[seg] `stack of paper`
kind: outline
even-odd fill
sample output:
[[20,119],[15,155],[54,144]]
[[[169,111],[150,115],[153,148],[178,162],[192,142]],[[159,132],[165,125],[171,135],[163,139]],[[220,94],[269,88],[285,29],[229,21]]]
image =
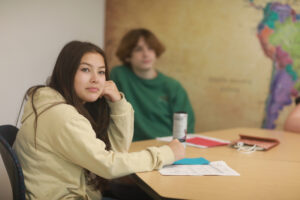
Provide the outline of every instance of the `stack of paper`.
[[216,161],[214,162],[210,162],[210,164],[208,165],[172,165],[166,166],[159,170],[160,174],[165,175],[179,175],[200,176],[210,175],[227,176],[239,176],[241,175],[227,165],[224,161]]

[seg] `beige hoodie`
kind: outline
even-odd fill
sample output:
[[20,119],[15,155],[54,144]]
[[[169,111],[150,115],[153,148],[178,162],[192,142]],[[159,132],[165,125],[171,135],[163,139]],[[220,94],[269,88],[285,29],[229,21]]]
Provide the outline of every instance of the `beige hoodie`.
[[[131,106],[124,97],[118,102],[108,102],[111,110],[111,120],[108,132],[113,151],[106,151],[104,142],[96,138],[96,135],[90,123],[85,117],[78,113],[74,107],[61,102],[65,102],[64,98],[57,92],[49,87],[38,89],[34,97],[34,102],[39,114],[36,135],[36,149],[35,146],[34,123],[34,116],[30,98],[25,106],[22,121],[22,125],[18,133],[14,146],[22,167],[25,179],[26,193],[26,198],[43,200],[52,199],[100,199],[102,194],[95,192],[91,193],[89,188],[86,183],[85,170],[86,169],[104,178],[109,179],[115,178],[137,172],[148,171],[161,168],[164,165],[174,163],[174,155],[172,151],[168,146],[156,147],[151,147],[139,152],[127,153],[131,143],[133,132],[133,110]],[[45,108],[57,103],[61,103],[52,107],[44,112]]]

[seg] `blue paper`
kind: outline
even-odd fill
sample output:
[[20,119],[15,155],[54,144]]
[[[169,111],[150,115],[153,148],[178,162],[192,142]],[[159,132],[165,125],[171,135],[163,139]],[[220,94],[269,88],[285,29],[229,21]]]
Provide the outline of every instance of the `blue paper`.
[[206,165],[210,163],[211,162],[207,160],[204,158],[200,157],[198,158],[185,158],[174,162],[173,165]]

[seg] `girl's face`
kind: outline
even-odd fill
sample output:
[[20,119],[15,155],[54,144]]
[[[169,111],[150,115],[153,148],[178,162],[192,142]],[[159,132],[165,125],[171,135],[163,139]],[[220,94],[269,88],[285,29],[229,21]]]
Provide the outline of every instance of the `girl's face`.
[[156,60],[156,53],[154,49],[150,48],[143,37],[139,38],[139,39],[137,44],[133,50],[130,58],[128,58],[128,62],[130,62],[133,69],[139,71],[145,71],[152,70],[155,62]]
[[74,81],[74,85],[75,91],[77,95],[83,102],[83,103],[88,102],[92,102],[96,101],[99,97],[101,97],[106,80],[105,71],[106,70],[105,65],[104,59],[102,55],[98,53],[94,52],[85,53],[80,62],[80,64],[75,75]]

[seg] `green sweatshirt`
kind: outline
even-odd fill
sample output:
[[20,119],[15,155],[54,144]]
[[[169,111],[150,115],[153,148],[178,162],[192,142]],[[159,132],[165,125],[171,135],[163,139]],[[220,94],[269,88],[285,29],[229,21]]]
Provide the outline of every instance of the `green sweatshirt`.
[[110,78],[114,81],[121,92],[125,93],[127,99],[132,105],[135,111],[134,131],[134,135],[133,140],[135,141],[139,140],[152,139],[157,137],[170,136],[172,135],[173,121],[173,112],[183,111],[188,113],[188,133],[193,133],[195,120],[193,110],[187,94],[185,90],[178,81],[159,72],[157,77],[153,79],[143,79],[135,75],[131,69],[125,66],[113,67],[110,74]]

